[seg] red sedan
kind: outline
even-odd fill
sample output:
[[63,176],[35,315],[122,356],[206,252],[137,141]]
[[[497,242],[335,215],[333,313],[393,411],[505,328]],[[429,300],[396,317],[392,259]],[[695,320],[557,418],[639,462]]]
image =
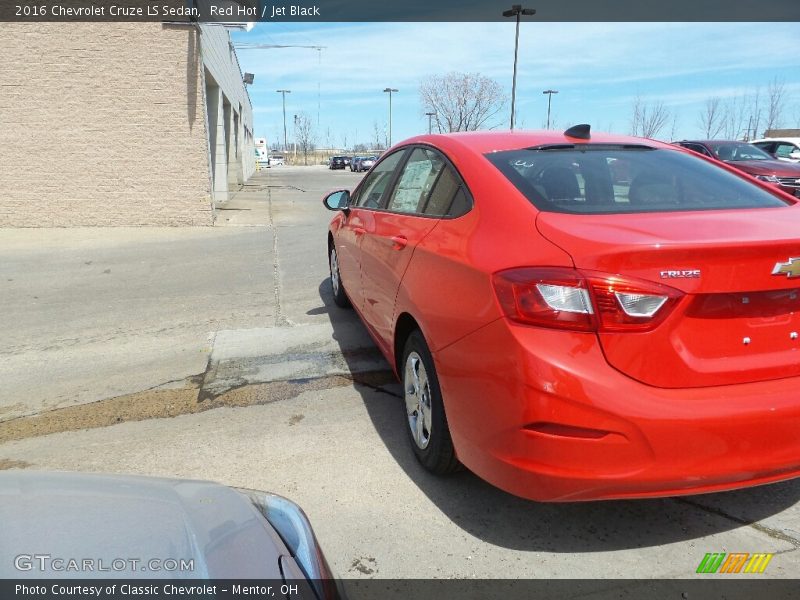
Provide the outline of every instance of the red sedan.
[[336,212],[328,232],[332,292],[338,306],[353,306],[403,383],[409,440],[421,464],[434,473],[445,474],[463,466],[508,492],[535,500],[566,501],[693,494],[773,482],[800,476],[800,210],[792,196],[730,167],[681,148],[639,138],[591,134],[587,125],[563,132],[489,132],[419,136],[390,149],[352,192],[343,189],[327,195],[323,203]]

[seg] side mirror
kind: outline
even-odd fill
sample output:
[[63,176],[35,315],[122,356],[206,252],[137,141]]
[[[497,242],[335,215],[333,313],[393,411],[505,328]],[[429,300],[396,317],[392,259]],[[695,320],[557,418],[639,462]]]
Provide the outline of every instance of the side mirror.
[[349,190],[339,190],[330,193],[324,197],[323,202],[324,206],[329,210],[333,211],[342,210],[348,210],[350,203],[350,194]]

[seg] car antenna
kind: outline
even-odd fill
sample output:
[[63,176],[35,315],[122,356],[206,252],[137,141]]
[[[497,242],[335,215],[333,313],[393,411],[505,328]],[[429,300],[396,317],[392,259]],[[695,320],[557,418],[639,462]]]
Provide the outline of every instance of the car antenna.
[[571,127],[564,131],[564,136],[581,139],[590,139],[590,124],[579,124]]

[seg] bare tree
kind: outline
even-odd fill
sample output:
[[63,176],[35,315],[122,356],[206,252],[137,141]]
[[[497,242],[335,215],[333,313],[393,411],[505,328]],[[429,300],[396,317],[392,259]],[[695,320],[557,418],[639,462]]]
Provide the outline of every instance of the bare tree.
[[746,128],[750,128],[748,124],[758,120],[760,114],[760,110],[758,106],[758,93],[750,97],[744,94],[729,97],[725,106],[724,115],[724,125],[721,132],[723,137],[727,139],[739,139]]
[[304,164],[308,165],[308,154],[314,149],[315,143],[315,139],[314,122],[307,113],[301,113],[297,116],[296,125],[296,134],[297,144],[304,157]]
[[388,145],[381,140],[386,140],[385,127],[383,133],[377,121],[373,121],[373,148],[377,150],[381,150],[386,148]]
[[675,141],[678,128],[678,116],[675,111],[672,116],[672,121],[671,123],[669,139]]
[[769,85],[768,90],[766,124],[765,129],[769,130],[779,127],[784,107],[785,93],[785,87],[784,82],[776,77]]
[[699,116],[699,120],[701,128],[706,139],[713,139],[718,137],[725,125],[725,107],[719,97],[711,97],[706,100],[705,106]]
[[632,107],[631,130],[632,135],[650,138],[654,138],[665,126],[669,120],[671,114],[662,101],[658,101],[651,104],[643,100],[637,94]]
[[445,75],[431,76],[421,82],[419,90],[423,113],[430,112],[435,113],[434,122],[438,132],[472,131],[484,128],[492,128],[497,126],[495,119],[504,108],[507,100],[499,83],[478,73],[462,73],[452,72]]

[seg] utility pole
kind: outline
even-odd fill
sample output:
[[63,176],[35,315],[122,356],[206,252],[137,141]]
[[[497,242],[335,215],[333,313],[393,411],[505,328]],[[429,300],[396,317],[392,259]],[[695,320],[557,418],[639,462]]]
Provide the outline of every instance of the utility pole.
[[548,95],[548,100],[547,121],[547,125],[546,127],[549,131],[550,127],[551,102],[552,95],[560,92],[556,90],[549,89],[542,92],[544,94]]
[[398,91],[400,90],[388,87],[383,90],[383,92],[389,92],[389,122],[388,126],[389,128],[388,143],[388,147],[391,147],[392,143],[392,93],[400,92]]
[[297,158],[297,133],[298,119],[298,115],[294,114],[294,160],[296,164]]
[[428,112],[424,113],[428,116],[429,125],[428,132],[430,135],[432,132],[432,117],[436,115],[436,113],[434,112]]
[[283,104],[283,119],[284,141],[284,152],[288,151],[287,135],[286,120],[286,107],[285,98],[287,93],[291,93],[291,90],[280,89],[275,91],[282,94]]
[[513,132],[515,121],[515,102],[516,90],[517,68],[519,40],[519,33],[520,19],[522,15],[532,15],[536,13],[535,9],[524,9],[521,5],[515,4],[510,10],[506,10],[501,14],[505,17],[516,17],[516,27],[515,46],[513,72],[510,128]]

